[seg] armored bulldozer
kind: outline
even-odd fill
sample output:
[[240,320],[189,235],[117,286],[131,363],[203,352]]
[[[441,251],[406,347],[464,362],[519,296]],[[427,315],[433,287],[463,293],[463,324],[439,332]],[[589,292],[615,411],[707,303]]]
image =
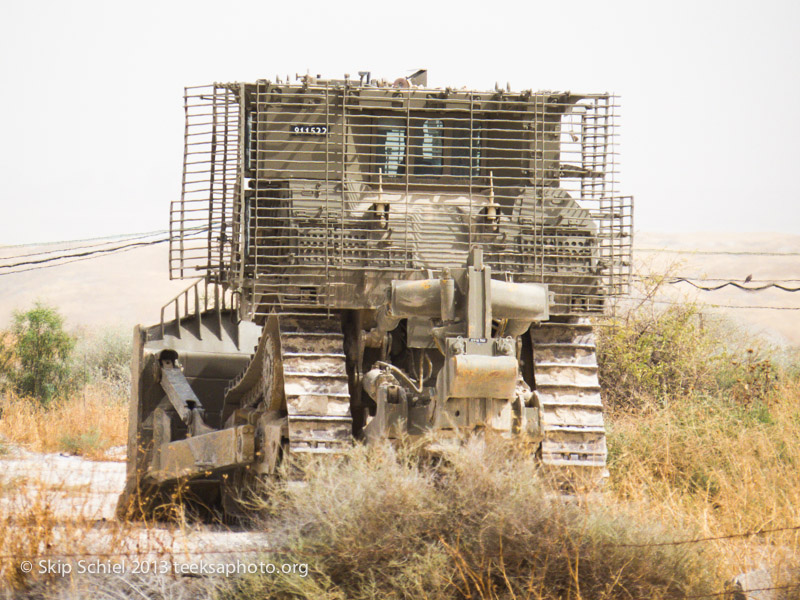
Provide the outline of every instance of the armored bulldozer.
[[632,199],[615,194],[615,96],[608,94],[431,88],[423,70],[392,82],[371,79],[369,73],[337,80],[308,76],[187,88],[183,194],[171,204],[170,277],[197,281],[163,308],[157,325],[135,328],[127,484],[118,508],[126,515],[145,490],[163,491],[181,482],[201,498],[231,508],[230,498],[249,478],[272,475],[284,456],[339,453],[354,441],[429,435],[445,440],[467,432],[492,430],[530,445],[546,467],[605,472],[606,450],[601,399],[590,316],[601,313],[611,298],[626,293],[630,270]]

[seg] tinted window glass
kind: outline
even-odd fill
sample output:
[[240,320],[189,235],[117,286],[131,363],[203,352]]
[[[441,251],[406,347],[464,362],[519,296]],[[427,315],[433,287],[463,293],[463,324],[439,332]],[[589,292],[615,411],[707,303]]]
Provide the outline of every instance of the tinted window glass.
[[392,176],[403,175],[405,171],[406,132],[404,121],[400,119],[379,119],[377,141],[378,149],[377,166],[385,175]]
[[481,135],[480,124],[476,122],[472,122],[472,137],[470,141],[470,123],[466,121],[455,121],[451,130],[451,174],[455,177],[466,178],[470,176],[475,177],[479,176],[480,150]]
[[416,158],[414,169],[414,173],[418,175],[441,175],[443,163],[442,159],[443,153],[443,139],[444,127],[441,119],[428,119],[423,122],[422,131],[422,142],[421,153]]

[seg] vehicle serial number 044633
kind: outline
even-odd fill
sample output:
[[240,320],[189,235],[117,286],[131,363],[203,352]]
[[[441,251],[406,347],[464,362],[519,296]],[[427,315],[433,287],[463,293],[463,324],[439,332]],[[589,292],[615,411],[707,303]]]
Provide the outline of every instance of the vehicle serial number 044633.
[[328,134],[328,127],[324,125],[291,125],[290,128],[291,133],[295,135],[319,135],[323,136]]

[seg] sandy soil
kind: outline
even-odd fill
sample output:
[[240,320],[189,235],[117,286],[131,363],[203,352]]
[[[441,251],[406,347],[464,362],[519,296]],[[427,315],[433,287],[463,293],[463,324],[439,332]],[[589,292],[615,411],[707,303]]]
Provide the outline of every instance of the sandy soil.
[[[190,281],[170,281],[168,273],[168,248],[164,244],[139,248],[117,254],[55,267],[16,274],[3,275],[0,296],[0,328],[9,325],[14,310],[26,309],[38,300],[57,307],[70,326],[122,326],[131,328],[138,323],[151,323],[157,321],[160,308],[189,285]],[[6,263],[3,257],[70,247],[62,246],[0,248],[0,263]]]
[[[763,233],[755,234],[668,234],[636,233],[634,249],[634,270],[639,273],[667,273],[686,278],[733,280],[741,281],[751,276],[752,280],[747,286],[756,286],[763,282],[794,279],[783,284],[787,287],[800,287],[800,256],[785,255],[800,252],[800,235]],[[705,304],[750,307],[770,307],[774,308],[713,308],[710,312],[724,315],[734,323],[777,344],[800,347],[800,292],[786,292],[774,288],[757,292],[749,292],[730,287],[711,292],[700,291],[685,283],[668,286],[660,298],[665,301],[680,301],[688,298]],[[706,281],[699,284],[710,287],[725,281]],[[738,253],[734,254],[701,254],[705,251]],[[650,249],[661,249],[666,251],[654,252]]]
[[0,511],[16,505],[23,494],[32,503],[37,496],[46,496],[53,517],[95,520],[113,519],[116,499],[125,484],[125,463],[117,457],[107,461],[92,461],[76,456],[61,454],[42,454],[28,451],[22,448],[12,446],[4,456],[0,457],[0,482],[11,489],[13,493],[0,495]]
[[20,512],[34,505],[46,513],[54,524],[54,538],[46,553],[56,558],[62,553],[98,558],[127,556],[143,560],[163,560],[167,558],[177,564],[194,564],[201,560],[228,563],[244,557],[252,557],[269,550],[270,542],[266,534],[252,531],[233,531],[225,528],[199,524],[178,526],[143,524],[122,524],[114,520],[114,508],[125,481],[124,447],[111,449],[107,461],[91,461],[80,457],[61,454],[40,454],[10,445],[0,461],[0,514]]

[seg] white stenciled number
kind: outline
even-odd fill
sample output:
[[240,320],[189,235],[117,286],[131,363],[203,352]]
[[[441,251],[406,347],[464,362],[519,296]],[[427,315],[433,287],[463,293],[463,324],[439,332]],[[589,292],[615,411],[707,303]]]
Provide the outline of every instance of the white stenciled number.
[[325,135],[328,133],[328,126],[310,126],[306,125],[304,126],[296,125],[292,127],[292,133],[297,134]]

